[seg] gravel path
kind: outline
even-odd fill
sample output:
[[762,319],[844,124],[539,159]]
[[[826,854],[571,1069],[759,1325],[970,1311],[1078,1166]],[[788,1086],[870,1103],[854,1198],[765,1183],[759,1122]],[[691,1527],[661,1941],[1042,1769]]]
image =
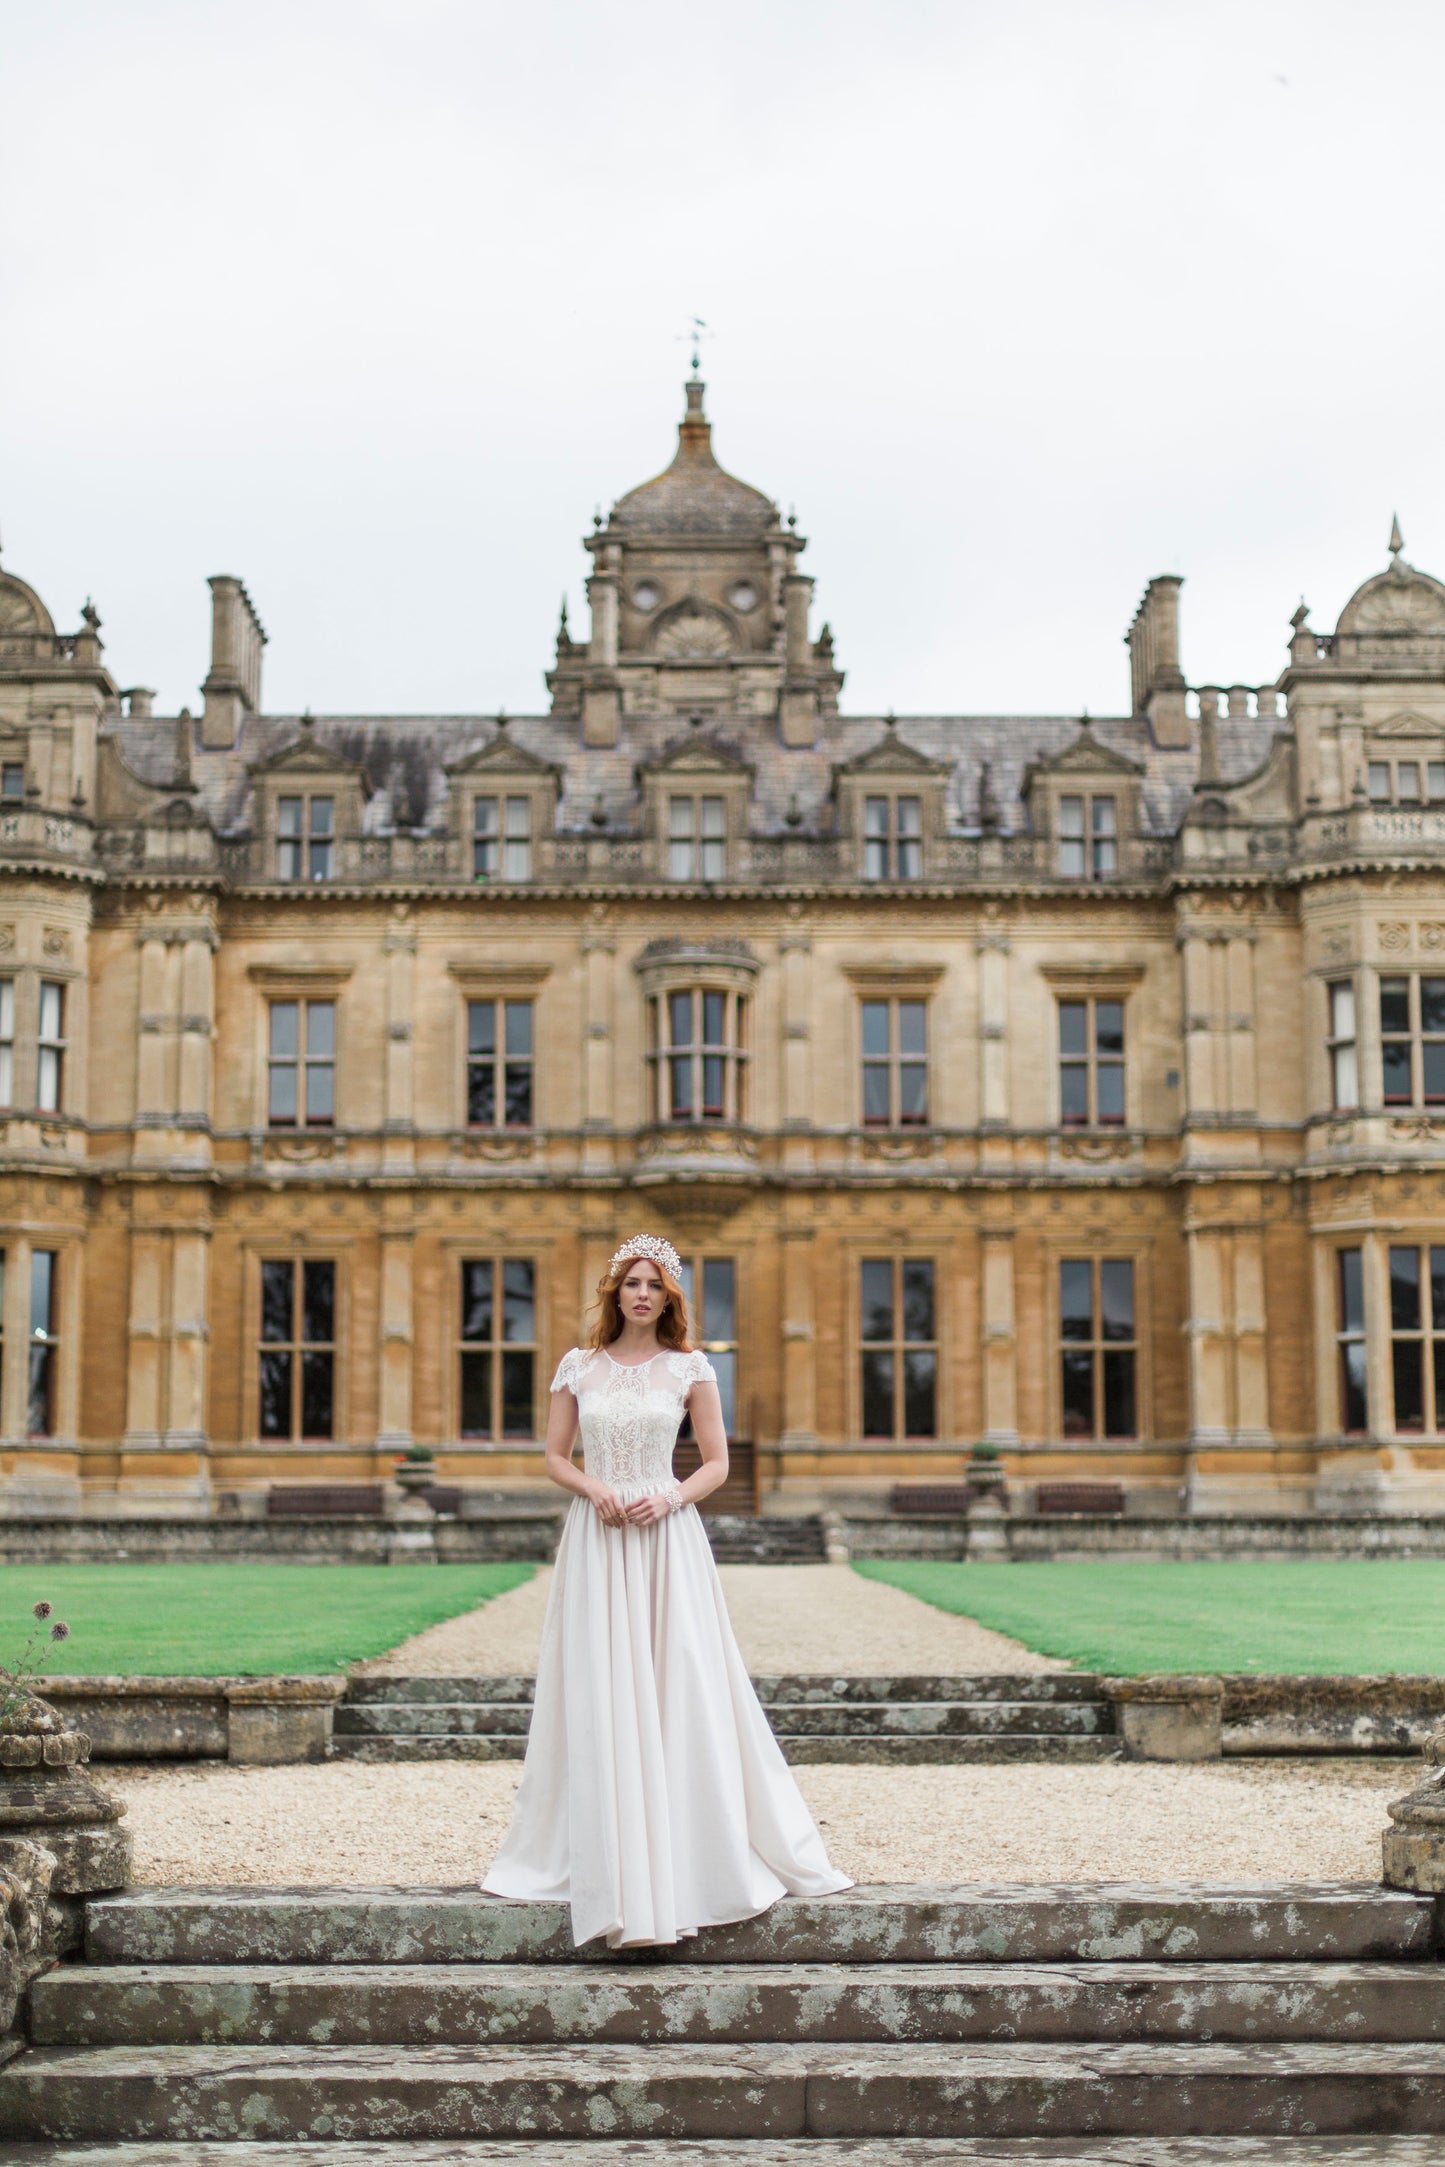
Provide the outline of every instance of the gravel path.
[[[861,1881],[1251,1880],[1312,1879],[1378,1880],[1386,1803],[1409,1788],[1419,1770],[1416,1762],[1261,1761],[1205,1766],[1118,1763],[1065,1767],[1044,1764],[946,1768],[804,1767],[795,1772],[837,1864]],[[503,1836],[519,1771],[518,1764],[333,1764],[272,1770],[209,1765],[104,1767],[100,1778],[128,1801],[138,1882],[210,1884],[463,1884],[480,1879]]]
[[[805,1672],[846,1674],[939,1673],[955,1675],[1059,1671],[1070,1667],[970,1620],[949,1615],[896,1588],[863,1578],[844,1565],[723,1565],[720,1570],[728,1605],[745,1660],[754,1673]],[[357,1667],[364,1671],[419,1675],[492,1675],[533,1671],[551,1571],[544,1567],[530,1582],[466,1614],[423,1631],[385,1655]]]

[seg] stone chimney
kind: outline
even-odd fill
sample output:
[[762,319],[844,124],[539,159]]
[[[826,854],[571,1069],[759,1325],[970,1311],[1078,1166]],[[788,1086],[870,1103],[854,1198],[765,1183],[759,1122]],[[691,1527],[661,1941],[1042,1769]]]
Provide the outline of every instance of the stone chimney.
[[232,575],[216,575],[208,581],[212,594],[212,641],[210,670],[202,686],[204,705],[200,726],[200,744],[207,749],[230,749],[236,742],[244,715],[259,711],[261,691],[261,664],[266,635],[243,583]]
[[1186,684],[1179,660],[1179,592],[1183,582],[1179,575],[1161,575],[1149,581],[1126,638],[1131,664],[1132,712],[1147,715],[1156,744],[1164,748],[1186,748],[1191,740],[1186,708]]

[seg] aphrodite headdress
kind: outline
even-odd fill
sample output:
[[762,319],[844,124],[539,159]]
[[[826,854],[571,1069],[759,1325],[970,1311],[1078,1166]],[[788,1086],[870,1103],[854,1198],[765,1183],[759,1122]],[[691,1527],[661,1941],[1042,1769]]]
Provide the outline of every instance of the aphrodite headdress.
[[627,1260],[639,1257],[645,1258],[661,1266],[675,1282],[681,1283],[682,1275],[681,1261],[675,1247],[663,1237],[647,1234],[642,1234],[625,1240],[614,1255],[608,1269],[609,1278]]

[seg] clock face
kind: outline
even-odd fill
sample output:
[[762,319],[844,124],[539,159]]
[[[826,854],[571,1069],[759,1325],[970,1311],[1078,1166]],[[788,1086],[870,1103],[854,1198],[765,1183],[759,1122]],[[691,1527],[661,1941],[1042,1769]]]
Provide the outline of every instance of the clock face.
[[632,600],[634,607],[643,612],[648,612],[655,608],[660,598],[660,589],[654,581],[645,579],[637,582],[632,591]]
[[734,583],[728,590],[728,600],[734,610],[744,614],[750,612],[756,606],[758,599],[757,588],[750,582],[743,579]]

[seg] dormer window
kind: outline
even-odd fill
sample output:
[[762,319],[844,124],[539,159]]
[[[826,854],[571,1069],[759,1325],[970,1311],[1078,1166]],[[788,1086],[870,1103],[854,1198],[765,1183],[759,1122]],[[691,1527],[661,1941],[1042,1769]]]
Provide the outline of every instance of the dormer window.
[[915,795],[880,795],[867,795],[864,804],[864,872],[867,880],[911,880],[921,877],[921,799]]
[[1416,807],[1426,802],[1433,804],[1445,803],[1445,760],[1371,759],[1367,765],[1367,792],[1372,805]]
[[532,871],[531,802],[527,795],[510,795],[505,797],[479,796],[473,800],[473,874],[480,879],[530,880]]
[[335,840],[335,800],[329,795],[281,795],[277,800],[277,820],[278,878],[288,881],[320,881],[332,878]]
[[673,795],[669,796],[668,853],[669,877],[679,880],[721,881],[726,875],[726,807],[723,795],[697,795]]
[[1063,878],[1098,879],[1110,877],[1118,872],[1118,826],[1116,797],[1111,794],[1071,793],[1060,796],[1058,826],[1058,872]]

